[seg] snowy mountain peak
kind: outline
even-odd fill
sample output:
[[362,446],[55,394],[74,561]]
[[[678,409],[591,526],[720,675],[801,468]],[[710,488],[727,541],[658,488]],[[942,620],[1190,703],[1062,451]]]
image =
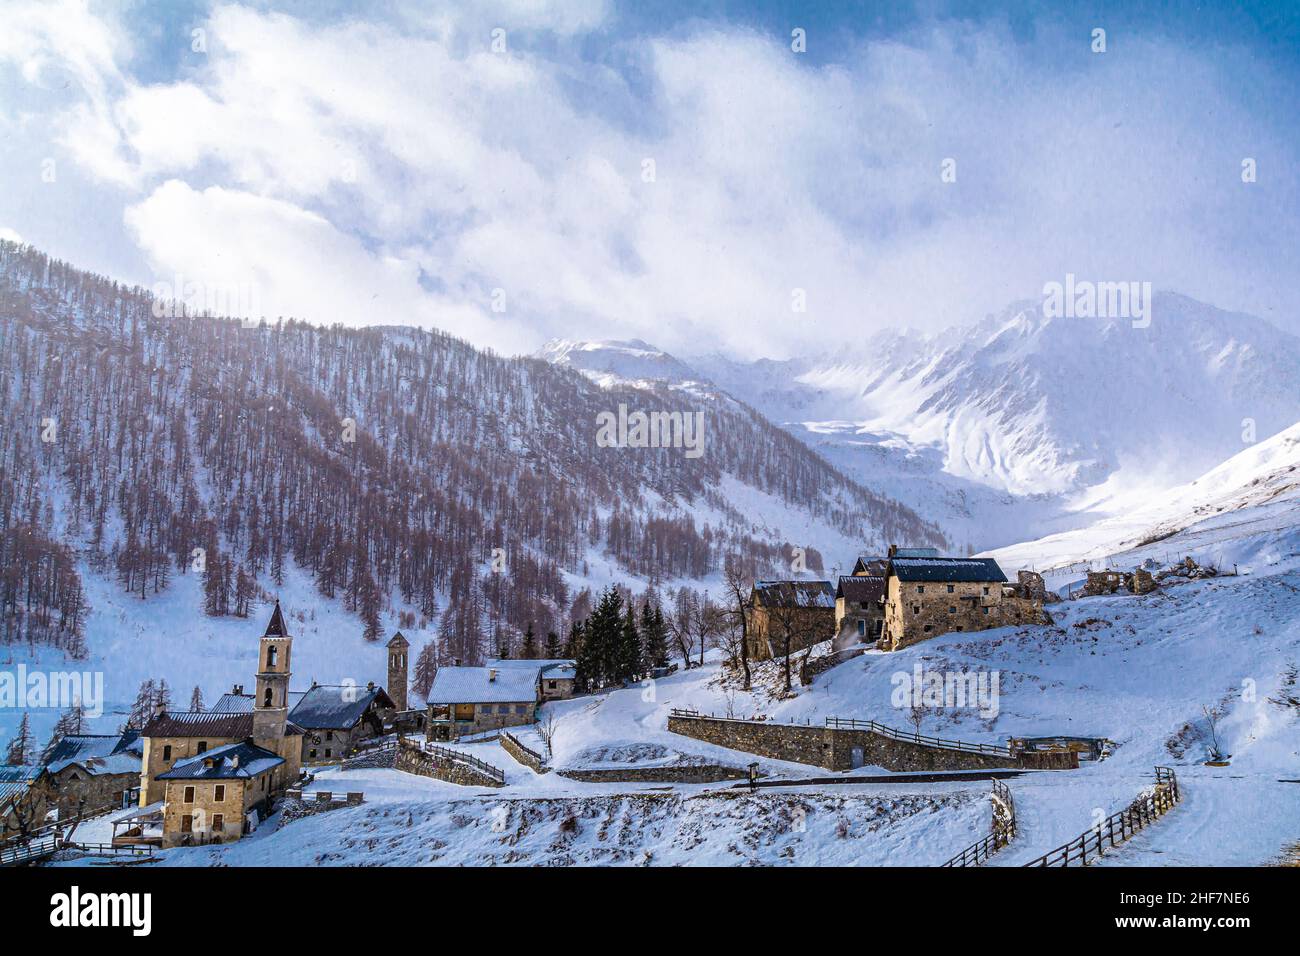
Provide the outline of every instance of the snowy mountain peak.
[[671,355],[639,339],[623,340],[574,340],[556,339],[549,342],[538,351],[535,356],[553,364],[573,368],[604,384],[615,382],[659,381],[673,384],[700,381],[702,377],[685,363]]

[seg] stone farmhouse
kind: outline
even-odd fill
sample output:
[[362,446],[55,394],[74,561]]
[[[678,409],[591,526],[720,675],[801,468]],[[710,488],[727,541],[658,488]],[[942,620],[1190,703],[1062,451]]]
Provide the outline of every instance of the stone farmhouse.
[[864,643],[878,641],[883,635],[885,587],[885,576],[856,572],[853,576],[840,576],[835,594],[835,631],[838,644]]
[[305,766],[338,761],[363,740],[382,735],[396,710],[394,702],[383,689],[371,683],[364,690],[351,685],[314,685],[290,711],[289,720],[302,729],[302,761]]
[[91,812],[106,808],[125,809],[139,800],[141,768],[144,744],[137,730],[115,735],[68,735],[58,742],[34,785],[48,791],[50,806],[58,808],[60,819],[82,811]]
[[896,650],[948,632],[980,630],[1014,624],[1047,623],[1040,599],[1008,586],[1005,575],[994,559],[928,556],[912,557],[892,548],[886,571],[884,632],[878,644],[884,650]]
[[246,740],[220,746],[180,761],[172,769],[158,775],[157,781],[165,787],[164,796],[162,844],[163,848],[230,842],[238,839],[268,813],[272,797],[293,781],[286,778],[287,761],[277,753]]
[[428,714],[426,736],[429,741],[450,741],[463,736],[534,722],[539,701],[538,672],[535,668],[488,666],[476,667],[450,666],[439,668],[427,698]]
[[484,666],[500,668],[505,667],[525,668],[537,671],[539,683],[538,702],[567,699],[574,695],[576,680],[576,662],[569,659],[528,659],[488,658]]
[[764,660],[794,652],[831,637],[836,633],[836,591],[827,580],[774,580],[755,582],[746,611],[749,657],[755,660]]
[[49,809],[47,794],[38,789],[33,789],[32,785],[41,771],[38,767],[2,765],[0,769],[0,842],[21,836],[25,831],[42,823]]

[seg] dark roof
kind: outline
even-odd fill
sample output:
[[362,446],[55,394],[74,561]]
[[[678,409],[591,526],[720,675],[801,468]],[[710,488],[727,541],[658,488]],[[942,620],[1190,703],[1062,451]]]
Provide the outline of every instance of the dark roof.
[[372,702],[377,702],[379,706],[391,708],[396,706],[382,688],[369,688],[352,685],[316,685],[310,689],[292,709],[289,716],[294,723],[308,730],[323,729],[349,729],[356,725]]
[[859,556],[853,569],[853,575],[865,575],[876,576],[885,574],[889,558],[882,556],[864,554]]
[[29,787],[31,783],[42,772],[40,767],[25,765],[18,766],[10,765],[2,765],[0,769],[0,806],[24,793]]
[[778,606],[814,608],[834,608],[835,592],[828,580],[787,580],[785,581],[759,581],[754,584],[755,600],[761,598],[762,604],[767,607]]
[[80,766],[91,775],[139,772],[143,747],[137,731],[132,730],[120,735],[67,735],[57,743],[45,767],[52,773],[58,773],[75,764]]
[[[222,695],[211,708],[212,712],[231,714],[250,713],[254,710],[255,698],[253,694],[237,694],[232,691]],[[291,709],[304,697],[306,692],[290,690],[288,694],[288,699]]]
[[403,647],[409,647],[409,643],[399,630],[388,643],[388,647],[400,646]]
[[885,578],[881,576],[854,575],[854,576],[840,576],[836,592],[836,598],[844,598],[847,602],[860,603],[874,603],[883,597],[885,593]]
[[280,606],[279,601],[277,600],[269,622],[263,636],[274,637],[288,637],[289,635]]
[[890,557],[899,558],[939,558],[941,556],[937,548],[930,547],[908,548],[901,548],[895,547],[891,552]]
[[237,738],[251,737],[253,732],[253,713],[224,713],[212,711],[188,712],[166,712],[150,719],[140,734],[146,737],[192,737]]
[[1005,583],[1007,579],[995,560],[990,558],[895,558],[890,561],[890,573],[896,575],[900,581],[933,582],[994,582]]
[[285,762],[283,758],[246,740],[214,748],[196,756],[179,761],[171,769],[156,776],[161,780],[194,780],[251,778],[271,770]]

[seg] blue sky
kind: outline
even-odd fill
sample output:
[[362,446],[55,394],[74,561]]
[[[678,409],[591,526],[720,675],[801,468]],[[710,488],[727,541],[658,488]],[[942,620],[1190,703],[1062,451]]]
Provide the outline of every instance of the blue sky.
[[[323,322],[432,324],[506,352],[530,350],[549,338],[638,337],[684,353],[715,347],[753,356],[821,352],[890,325],[937,328],[977,319],[1070,274],[1101,281],[1148,281],[1300,331],[1300,190],[1296,170],[1300,93],[1300,14],[1296,5],[888,3],[607,3],[600,0],[462,0],[440,4],[3,2],[0,52],[0,230],[80,265],[132,282]],[[792,30],[804,30],[806,50],[792,50]],[[1105,52],[1094,51],[1094,29],[1105,29]],[[1243,183],[1242,162],[1252,160],[1257,178]],[[808,311],[790,311],[796,289]]]

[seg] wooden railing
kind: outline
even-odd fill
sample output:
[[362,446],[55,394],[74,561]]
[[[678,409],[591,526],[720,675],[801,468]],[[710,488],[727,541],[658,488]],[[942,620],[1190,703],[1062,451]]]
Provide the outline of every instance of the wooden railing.
[[1176,775],[1171,768],[1155,767],[1156,786],[1153,792],[1140,798],[1128,807],[1114,814],[1098,825],[1091,828],[1076,838],[1025,865],[1042,867],[1055,866],[1087,865],[1103,856],[1106,848],[1115,848],[1152,823],[1180,801],[1180,792]]
[[944,867],[957,867],[978,866],[985,862],[995,853],[1014,839],[1016,832],[1016,822],[1014,802],[1009,787],[995,779],[993,783],[992,801],[993,805],[993,818],[992,831],[987,837],[971,845],[942,865]]
[[13,866],[37,860],[50,855],[58,850],[60,843],[59,837],[50,836],[44,838],[25,842],[20,844],[0,847],[0,866]]
[[443,747],[430,743],[426,743],[423,748],[423,752],[444,760],[453,761],[468,765],[501,784],[505,783],[505,772],[469,754]]
[[521,742],[515,735],[503,730],[502,737],[508,738],[513,745],[533,759],[540,765],[545,763],[545,759],[536,751]]
[[954,739],[948,739],[901,731],[878,723],[873,720],[861,720],[854,718],[826,717],[826,726],[835,729],[865,730],[895,740],[914,743],[929,747],[975,753],[986,754],[1010,758],[1012,755],[1011,748],[988,744],[967,742]]

